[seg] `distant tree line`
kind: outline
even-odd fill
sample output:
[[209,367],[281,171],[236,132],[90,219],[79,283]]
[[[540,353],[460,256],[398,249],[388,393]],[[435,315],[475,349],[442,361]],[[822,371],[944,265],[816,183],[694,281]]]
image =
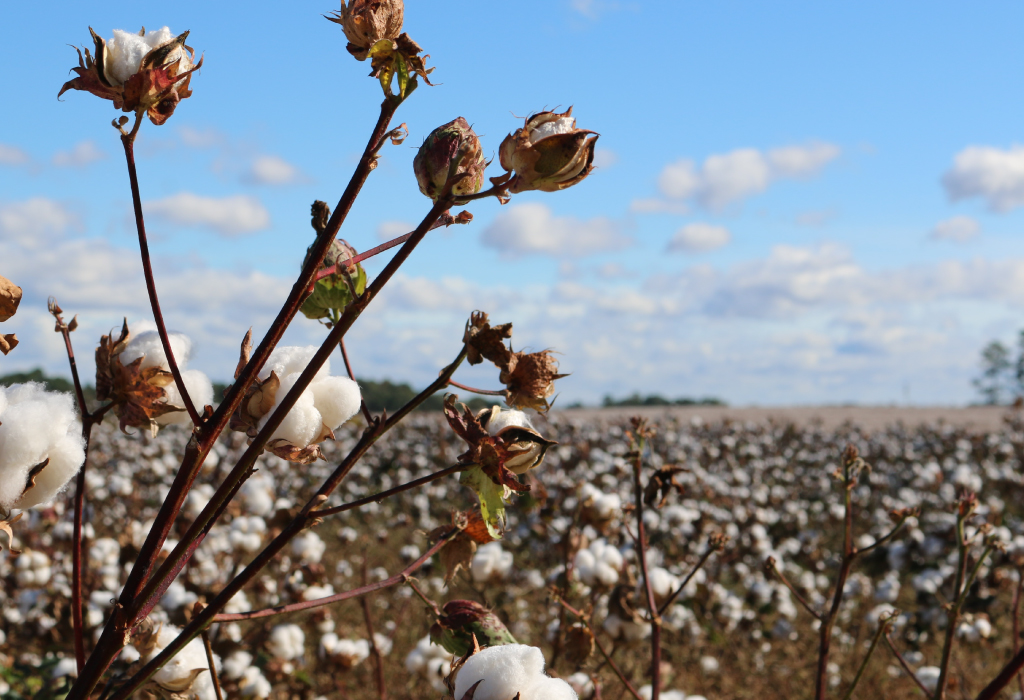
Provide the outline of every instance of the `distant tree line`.
[[630,396],[620,399],[616,399],[609,395],[604,396],[602,407],[656,406],[723,406],[728,405],[723,400],[713,397],[693,398],[685,397],[672,400],[664,398],[663,396],[654,394],[643,397],[635,392]]
[[1024,329],[1018,334],[1016,358],[1011,349],[999,341],[992,341],[982,349],[980,362],[981,374],[972,381],[984,404],[995,405],[1011,402],[1024,396]]

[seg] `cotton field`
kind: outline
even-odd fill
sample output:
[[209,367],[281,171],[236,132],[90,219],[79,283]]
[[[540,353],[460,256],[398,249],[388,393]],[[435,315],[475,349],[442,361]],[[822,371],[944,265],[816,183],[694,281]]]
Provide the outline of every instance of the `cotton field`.
[[[666,417],[651,422],[657,432],[644,456],[646,474],[673,464],[673,481],[645,511],[650,587],[662,610],[662,697],[681,700],[808,697],[814,680],[819,625],[799,599],[818,611],[829,604],[843,546],[843,494],[834,476],[845,445],[854,444],[869,467],[851,490],[856,548],[868,549],[893,529],[892,512],[917,508],[895,535],[859,558],[847,580],[833,633],[827,684],[842,691],[852,679],[880,623],[921,683],[934,688],[948,616],[947,599],[957,573],[956,501],[963,491],[978,494],[968,528],[976,558],[985,536],[993,551],[980,567],[956,626],[951,677],[952,697],[974,697],[1011,656],[1024,550],[1021,458],[1024,453],[1024,425],[1011,419],[998,432],[972,432],[947,425],[896,427],[868,434],[848,425],[834,430],[769,422],[715,423]],[[636,524],[626,421],[552,412],[536,428],[559,443],[525,479],[532,490],[510,501],[503,539],[476,547],[449,585],[441,553],[414,572],[412,582],[303,612],[217,623],[208,634],[218,678],[227,698],[372,698],[381,679],[390,698],[441,697],[474,684],[468,676],[449,677],[457,657],[430,639],[436,607],[455,600],[475,601],[494,611],[516,644],[465,665],[460,674],[495,664],[514,664],[526,688],[521,697],[627,697],[606,653],[642,697],[649,697],[650,624],[644,617],[643,579],[633,544]],[[239,613],[325,597],[391,578],[418,560],[431,545],[427,532],[452,522],[452,512],[476,509],[476,496],[453,476],[332,516],[300,534],[223,612]],[[18,557],[0,553],[0,691],[22,699],[75,673],[71,627],[71,511],[68,491],[50,506],[27,511],[14,528]],[[268,453],[148,618],[148,633],[120,653],[114,671],[153,657],[191,617],[194,606],[210,600],[288,521],[358,438],[362,426],[350,421],[320,446],[327,460],[299,466]],[[90,643],[96,639],[171,481],[187,436],[181,428],[128,436],[106,423],[94,431],[87,472],[84,617]],[[353,470],[324,507],[359,499],[451,466],[465,447],[439,416],[417,413],[383,438]],[[855,697],[911,698],[922,694],[884,641],[872,655]],[[179,537],[246,445],[236,433],[216,445],[176,524]],[[216,698],[203,645],[198,637],[159,672],[170,684],[203,668],[191,691],[204,700]],[[598,647],[581,644],[583,624],[570,610],[588,613]],[[476,698],[512,698],[510,689],[481,686]],[[791,588],[764,566],[769,557]],[[708,552],[710,537],[725,547]]]

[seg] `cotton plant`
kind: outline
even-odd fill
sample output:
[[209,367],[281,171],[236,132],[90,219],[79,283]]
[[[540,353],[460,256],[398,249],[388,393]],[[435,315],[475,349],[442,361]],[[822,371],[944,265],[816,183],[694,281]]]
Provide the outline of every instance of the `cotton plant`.
[[477,583],[502,582],[509,574],[513,565],[513,553],[504,550],[500,542],[490,542],[479,547],[473,556],[470,566],[470,571],[473,581]]
[[586,549],[581,549],[576,553],[574,563],[574,570],[582,581],[589,586],[599,586],[610,587],[618,583],[621,571],[625,561],[619,550],[603,539],[593,541]]
[[441,645],[432,643],[429,635],[418,640],[417,644],[407,655],[404,662],[405,668],[410,674],[414,674],[426,680],[434,691],[441,692],[446,691],[445,680],[451,672],[452,664],[455,658],[453,654],[444,649]]

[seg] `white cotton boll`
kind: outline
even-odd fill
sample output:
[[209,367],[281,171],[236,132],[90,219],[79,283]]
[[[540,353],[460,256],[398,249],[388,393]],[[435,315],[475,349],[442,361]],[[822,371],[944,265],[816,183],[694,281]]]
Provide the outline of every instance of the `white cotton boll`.
[[326,549],[326,545],[320,537],[313,530],[307,530],[293,539],[291,545],[292,553],[299,558],[302,564],[312,564],[319,563]]
[[405,663],[406,670],[412,674],[417,674],[427,679],[435,691],[442,692],[447,691],[444,681],[451,671],[451,664],[454,657],[441,646],[432,644],[429,635],[420,639],[414,649],[406,656]]
[[278,659],[288,661],[295,659],[302,655],[305,637],[301,628],[294,624],[282,624],[274,627],[271,632],[267,644],[268,649],[273,656]]
[[252,666],[253,656],[244,650],[236,650],[223,659],[223,674],[226,679],[231,680],[237,680],[242,678],[248,668]]
[[720,664],[717,658],[712,656],[702,656],[699,662],[701,669],[704,673],[709,674],[717,673],[720,667]]
[[247,517],[241,516],[234,519],[231,523],[229,534],[229,541],[233,547],[248,552],[255,552],[261,548],[263,535],[266,530],[266,522],[258,517]]
[[511,644],[486,648],[472,655],[459,670],[456,680],[454,698],[462,698],[477,681],[483,681],[476,689],[474,700],[512,700],[518,692],[521,700],[576,700],[577,696],[571,685],[563,680],[551,678],[544,673],[545,663],[541,649],[521,644]]
[[491,581],[499,581],[505,578],[510,571],[513,563],[513,554],[505,551],[499,542],[491,542],[479,547],[471,562],[471,572],[474,582],[481,583]]
[[[133,330],[126,347],[119,357],[122,364],[127,366],[139,358],[143,358],[139,369],[158,367],[169,372],[169,365],[158,333],[155,329],[137,333]],[[186,366],[191,355],[192,345],[191,339],[185,334],[178,332],[168,332],[168,340],[177,365],[179,369]]]
[[612,586],[619,582],[619,575],[624,562],[622,555],[617,549],[601,538],[591,543],[589,548],[578,551],[575,558],[575,569],[583,582],[588,585],[598,585]]
[[304,601],[316,600],[334,595],[335,591],[332,585],[328,584],[323,585],[312,585],[302,592],[301,597]]
[[250,666],[245,670],[242,678],[239,683],[239,689],[242,697],[251,697],[261,700],[269,697],[272,687],[268,680],[263,675],[259,668],[254,666]]
[[[263,368],[258,375],[260,379],[267,379],[273,371],[281,379],[288,375],[301,373],[308,365],[319,348],[315,346],[285,346],[276,348],[271,354]],[[316,373],[314,380],[325,378],[330,375],[330,363],[328,359]]]
[[120,556],[120,544],[112,538],[106,537],[95,540],[90,547],[88,553],[89,562],[91,567],[98,568],[117,564]]
[[[84,443],[73,397],[69,394],[47,392],[42,384],[30,382],[0,388],[0,394],[4,397],[0,421],[0,509],[27,508],[50,500],[65,486],[84,461]],[[30,470],[49,459],[49,463],[35,477],[36,485],[26,492],[25,488]]]
[[50,557],[43,552],[32,550],[26,550],[15,560],[16,580],[19,586],[25,588],[43,587],[50,581],[52,574],[52,567]]
[[929,692],[934,692],[937,687],[939,678],[941,671],[937,666],[925,666],[917,669],[916,673],[917,677]]
[[182,583],[175,581],[170,584],[167,589],[160,602],[161,606],[166,610],[171,611],[194,604],[198,598],[196,594],[186,590]]
[[132,645],[127,645],[122,650],[118,658],[119,661],[128,664],[132,664],[139,660],[141,656],[140,652]]
[[54,666],[51,672],[51,677],[55,679],[66,676],[77,677],[78,675],[76,659],[71,657],[64,657]]
[[245,511],[254,516],[267,516],[274,513],[274,485],[269,475],[265,474],[257,474],[246,481],[240,489]]
[[585,700],[589,698],[593,695],[595,690],[592,678],[588,674],[581,672],[576,672],[569,676],[566,680],[573,688],[581,699]]
[[[195,407],[202,414],[204,406],[213,404],[213,387],[209,378],[202,372],[198,370],[183,370],[181,374],[184,385]],[[156,422],[161,425],[180,424],[187,424],[192,421],[186,411],[174,411],[157,417]],[[164,402],[170,405],[183,407],[184,403],[176,384],[172,382],[164,387],[166,397]]]
[[361,394],[358,384],[347,377],[333,377],[329,376],[317,380],[310,385],[309,390],[313,392],[314,405],[321,415],[323,423],[332,430],[336,429],[359,412],[361,403]]
[[[143,59],[149,52],[175,38],[167,26],[148,32],[143,36],[139,36],[137,32],[131,32],[115,29],[113,38],[107,40],[104,67],[106,75],[118,84],[122,84],[138,71]],[[187,60],[188,54],[183,52],[183,63]],[[179,65],[179,70],[187,70],[187,66]],[[192,65],[188,60],[188,68]]]
[[393,649],[393,641],[391,638],[379,633],[374,633],[374,642],[381,656],[388,656]]
[[649,570],[650,575],[651,587],[655,596],[660,599],[666,598],[673,593],[679,584],[679,579],[664,568],[658,567],[654,567]]
[[[184,646],[178,653],[163,665],[152,678],[157,684],[167,687],[172,687],[190,677],[194,669],[205,669],[206,673],[196,679],[191,689],[203,700],[214,699],[212,683],[209,677],[209,669],[206,654],[201,639],[197,637]],[[147,662],[151,660],[175,639],[182,631],[177,627],[166,625],[160,629],[156,639],[156,646],[146,658]],[[215,668],[219,668],[219,660],[215,655]],[[205,684],[201,679],[205,675]]]
[[495,436],[502,430],[509,427],[527,428],[531,430],[536,430],[525,412],[517,410],[501,410],[491,413],[486,427],[490,435]]
[[[303,391],[281,423],[271,436],[271,440],[280,438],[295,446],[302,448],[307,446],[318,436],[321,431],[323,423],[322,416],[315,407],[313,394],[308,388]],[[272,409],[260,420],[259,427],[262,428],[277,409],[281,402],[299,378],[298,372],[284,376],[281,380],[281,384],[276,394],[276,401]]]

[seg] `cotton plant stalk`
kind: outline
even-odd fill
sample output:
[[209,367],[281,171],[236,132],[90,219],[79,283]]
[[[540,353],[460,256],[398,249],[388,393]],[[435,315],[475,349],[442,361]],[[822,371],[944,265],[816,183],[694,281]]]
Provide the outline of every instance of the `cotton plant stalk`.
[[[100,685],[111,662],[129,639],[152,645],[127,678],[119,679],[105,692],[109,700],[122,700],[154,682],[165,692],[190,693],[202,646],[196,641],[234,595],[315,518],[318,509],[372,444],[433,392],[446,386],[469,352],[468,345],[434,384],[389,418],[373,416],[357,444],[289,524],[180,631],[167,629],[144,639],[148,615],[248,478],[257,457],[265,450],[301,465],[321,458],[318,446],[360,409],[359,388],[351,377],[331,376],[327,359],[355,322],[433,227],[471,221],[470,212],[448,213],[451,208],[493,196],[503,203],[516,191],[562,189],[583,180],[591,170],[592,143],[550,173],[539,167],[523,149],[543,151],[548,145],[537,133],[485,190],[483,145],[463,117],[433,131],[417,153],[413,175],[431,204],[421,223],[401,241],[401,247],[375,279],[367,281],[351,248],[338,248],[337,235],[386,143],[400,144],[404,127],[391,129],[392,116],[431,72],[420,47],[403,31],[405,8],[401,0],[378,2],[351,0],[331,20],[341,25],[350,55],[371,63],[371,75],[380,82],[384,97],[379,116],[350,181],[334,209],[314,206],[314,237],[293,288],[263,340],[253,349],[250,332],[242,343],[234,381],[215,410],[208,379],[186,368],[190,349],[186,339],[167,330],[153,272],[133,148],[144,119],[163,126],[192,92],[204,60],[187,42],[189,31],[176,35],[167,27],[136,32],[117,30],[106,40],[90,29],[93,47],[79,50],[75,76],[60,89],[59,97],[76,90],[100,97],[128,115],[113,120],[125,151],[142,263],[153,320],[153,329],[134,333],[127,326],[103,338],[97,353],[99,407],[90,414],[80,399],[84,433],[108,411],[115,411],[124,429],[140,427],[154,431],[173,421],[191,424],[192,434],[172,483],[102,631],[67,697],[72,700],[86,700]],[[494,415],[470,421],[475,452],[453,472],[487,468],[477,486],[489,479],[505,500],[516,476],[539,466],[549,444],[524,417]],[[157,559],[215,441],[227,428],[245,433],[249,446],[166,557]],[[323,321],[330,329],[321,345],[304,348],[277,347],[280,339],[299,311]],[[523,395],[549,397],[554,377],[550,362],[540,362],[540,379]],[[456,526],[437,536],[437,549],[450,541],[466,526]],[[69,359],[74,362],[69,339],[65,332]],[[556,122],[558,134],[565,132],[564,122]],[[80,482],[79,501],[87,497]],[[79,399],[82,386],[74,372]]]

